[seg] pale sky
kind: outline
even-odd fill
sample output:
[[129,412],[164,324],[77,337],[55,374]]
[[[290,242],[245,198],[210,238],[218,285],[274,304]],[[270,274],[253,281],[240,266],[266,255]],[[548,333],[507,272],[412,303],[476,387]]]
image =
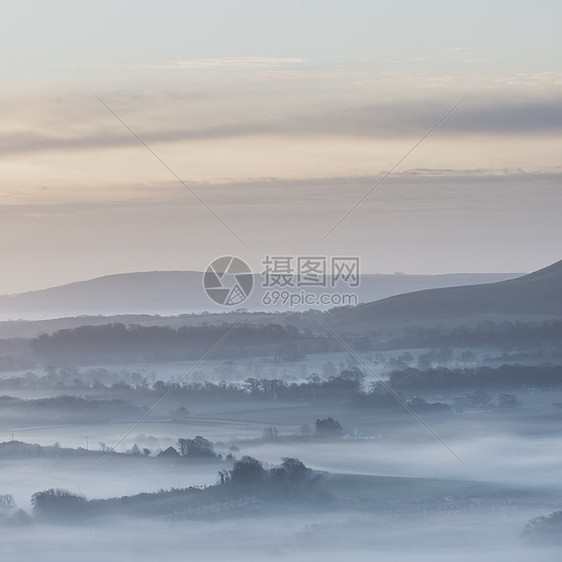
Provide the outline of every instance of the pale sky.
[[[14,293],[113,273],[156,270],[202,270],[217,256],[234,254],[247,260],[257,272],[264,255],[360,255],[364,273],[520,272],[536,269],[562,259],[562,41],[561,37],[562,3],[509,1],[431,2],[321,1],[87,2],[55,1],[3,2],[0,23],[1,118],[0,123],[0,293]],[[197,196],[192,195],[95,97],[107,104]],[[320,239],[399,161],[394,172],[321,243]],[[416,145],[462,98],[460,105],[428,137]]]

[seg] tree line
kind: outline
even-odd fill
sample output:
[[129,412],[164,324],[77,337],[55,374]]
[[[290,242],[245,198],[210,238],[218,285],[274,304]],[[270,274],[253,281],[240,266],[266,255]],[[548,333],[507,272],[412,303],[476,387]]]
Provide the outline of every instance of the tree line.
[[562,366],[548,364],[532,366],[526,366],[525,365],[503,365],[497,368],[483,367],[472,369],[453,369],[442,367],[425,370],[420,370],[412,368],[392,372],[389,377],[389,384],[395,391],[412,393],[427,391],[438,391],[491,388],[504,389],[520,389],[531,388],[554,389],[562,387]]
[[209,349],[224,338],[224,340],[213,356],[235,358],[256,355],[277,355],[288,361],[298,360],[308,353],[321,353],[327,351],[328,339],[300,331],[293,326],[283,326],[278,324],[238,325],[224,324],[220,326],[184,326],[176,328],[167,326],[143,326],[132,324],[112,323],[98,326],[85,326],[57,331],[51,334],[42,334],[32,340],[30,345],[36,357],[47,363],[71,363],[94,364],[102,359],[116,362],[163,361],[198,358],[203,350]]

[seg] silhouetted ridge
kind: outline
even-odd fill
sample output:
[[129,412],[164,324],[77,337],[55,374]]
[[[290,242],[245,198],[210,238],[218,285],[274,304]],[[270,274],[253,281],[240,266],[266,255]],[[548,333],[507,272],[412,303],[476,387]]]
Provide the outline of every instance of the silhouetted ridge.
[[331,323],[349,325],[395,323],[405,324],[409,323],[416,324],[425,322],[497,315],[519,316],[524,315],[536,315],[550,317],[562,317],[562,260],[545,268],[518,278],[494,283],[424,290],[391,297],[344,310],[332,312]]

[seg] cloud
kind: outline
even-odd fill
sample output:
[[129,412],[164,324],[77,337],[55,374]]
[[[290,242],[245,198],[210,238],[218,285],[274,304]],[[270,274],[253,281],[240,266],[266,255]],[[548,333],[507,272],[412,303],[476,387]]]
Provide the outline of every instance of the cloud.
[[[339,211],[342,201],[355,202],[383,177],[384,170],[379,175],[331,176],[312,178],[299,178],[256,177],[238,181],[202,182],[187,180],[189,187],[215,209],[286,209],[293,212],[297,203],[317,210],[329,208]],[[562,167],[550,171],[481,169],[465,170],[415,168],[396,172],[384,180],[382,186],[367,199],[379,205],[391,203],[402,207],[405,198],[417,201],[445,194],[449,197],[465,197],[468,192],[474,195],[476,189],[480,189],[476,204],[489,194],[493,199],[496,195],[495,189],[519,198],[526,194],[542,191],[546,197],[558,198],[558,191],[548,189],[562,183]],[[17,200],[14,195],[4,201],[0,199],[0,215],[30,215],[69,216],[74,214],[98,212],[137,212],[140,208],[153,211],[174,212],[181,206],[185,214],[187,208],[202,209],[196,199],[174,179],[151,183],[137,183],[126,186],[115,184],[100,186],[95,183],[83,183],[78,190],[60,195],[52,194],[42,197],[34,195],[30,198]]]
[[153,69],[204,69],[208,68],[245,69],[276,67],[282,65],[303,63],[304,59],[292,57],[220,57],[216,58],[181,60],[155,62],[133,63],[103,64],[99,66],[110,67],[123,67]]
[[[379,139],[418,138],[430,130],[445,114],[456,100],[407,102],[401,101],[342,107],[329,107],[318,110],[301,110],[280,106],[277,112],[273,113],[270,106],[256,107],[253,118],[247,112],[236,121],[231,115],[211,116],[217,122],[210,126],[196,127],[182,126],[183,114],[177,106],[170,107],[168,114],[160,115],[158,124],[147,120],[141,114],[142,108],[136,107],[136,115],[145,120],[140,130],[128,111],[124,120],[147,144],[168,143],[256,136],[347,137]],[[558,99],[516,100],[475,99],[466,101],[440,126],[436,134],[453,136],[472,135],[558,135],[562,133],[562,101]],[[108,124],[107,130],[92,130],[92,124],[86,121],[84,126],[91,130],[81,135],[74,123],[61,123],[61,133],[56,135],[48,131],[17,131],[0,134],[0,155],[8,155],[39,152],[91,150],[136,146],[139,141],[117,122]],[[65,134],[65,124],[70,131]],[[111,108],[111,100],[106,100]]]
[[471,47],[459,46],[457,47],[451,47],[446,50],[449,51],[454,52],[458,52],[473,51],[477,49],[475,47]]

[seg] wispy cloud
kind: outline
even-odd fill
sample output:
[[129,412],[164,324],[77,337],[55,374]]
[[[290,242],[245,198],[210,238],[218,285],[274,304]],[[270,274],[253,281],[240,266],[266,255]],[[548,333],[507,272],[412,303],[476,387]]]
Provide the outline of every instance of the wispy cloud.
[[[209,127],[193,127],[178,125],[172,111],[169,117],[158,123],[145,123],[141,137],[148,143],[170,143],[255,136],[275,136],[292,135],[318,137],[332,137],[337,136],[378,139],[390,139],[414,137],[429,128],[442,116],[445,105],[434,101],[411,103],[401,101],[393,103],[364,105],[355,107],[329,108],[318,111],[296,112],[273,118],[257,108],[254,117],[246,116],[235,121],[227,118]],[[553,99],[540,100],[518,100],[498,102],[492,100],[468,101],[439,131],[439,135],[562,135],[562,101]],[[62,125],[61,133],[56,135],[49,131],[7,131],[0,135],[0,155],[58,151],[73,151],[134,146],[138,142],[128,134],[107,130],[93,129],[90,121],[89,131],[80,134],[71,123],[66,134]]]
[[291,57],[219,57],[217,58],[195,59],[166,61],[127,63],[101,64],[98,66],[111,67],[122,67],[152,69],[206,69],[210,68],[239,69],[267,68],[287,65],[304,63],[304,59]]
[[456,46],[458,47],[451,47],[447,49],[447,51],[454,52],[460,52],[473,51],[477,49],[474,47],[460,46]]
[[[380,179],[384,173],[382,169],[379,174],[367,175],[331,176],[308,178],[254,177],[239,181],[229,180],[210,182],[190,181],[191,186],[216,206],[225,209],[239,209],[258,208],[266,210],[277,209],[283,206],[294,210],[296,202],[320,209],[329,208],[339,211],[342,201],[352,201]],[[112,184],[100,187],[94,182],[83,182],[78,189],[62,198],[56,193],[47,192],[42,196],[32,193],[26,198],[17,192],[5,193],[6,199],[0,199],[0,212],[25,213],[67,214],[97,210],[108,211],[114,209],[124,210],[132,207],[171,210],[186,205],[192,207],[189,197],[178,198],[175,181],[169,180],[146,183],[134,183],[130,185]],[[485,189],[506,186],[511,190],[520,189],[528,193],[530,185],[551,186],[558,186],[562,181],[562,166],[546,170],[496,169],[488,168],[455,170],[451,169],[415,168],[397,172],[386,181],[385,189],[372,198],[370,204],[377,206],[390,199],[399,206],[403,204],[403,199],[394,197],[398,190],[402,196],[407,190],[409,196],[417,200],[427,198],[428,191],[466,196],[465,188],[469,186]],[[557,188],[551,195],[558,198]]]

